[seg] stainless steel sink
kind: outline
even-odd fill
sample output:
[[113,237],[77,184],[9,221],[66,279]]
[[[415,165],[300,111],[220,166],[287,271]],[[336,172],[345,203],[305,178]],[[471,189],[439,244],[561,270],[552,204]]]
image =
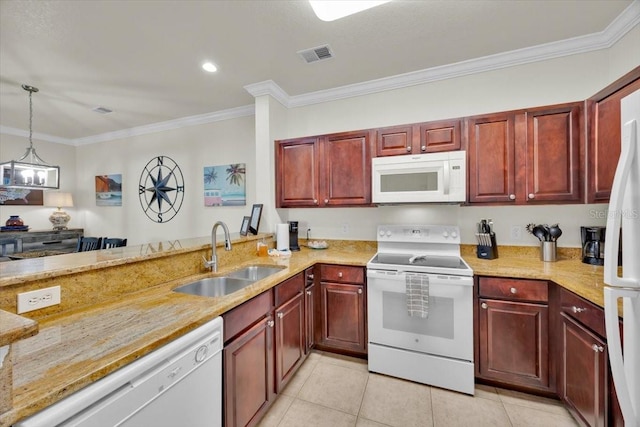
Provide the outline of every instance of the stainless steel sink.
[[226,275],[226,277],[233,278],[247,279],[248,280],[257,281],[265,278],[280,271],[286,267],[282,266],[271,266],[257,265],[253,265],[232,272]]
[[187,294],[199,296],[216,297],[225,296],[244,288],[255,282],[255,280],[251,280],[231,277],[212,277],[210,278],[206,278],[175,288],[174,291]]

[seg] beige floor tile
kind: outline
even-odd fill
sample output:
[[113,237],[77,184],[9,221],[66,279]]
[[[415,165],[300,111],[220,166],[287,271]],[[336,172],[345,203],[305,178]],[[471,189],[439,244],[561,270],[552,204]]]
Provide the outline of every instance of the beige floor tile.
[[496,388],[494,387],[482,384],[475,384],[475,396],[478,397],[492,400],[501,401],[500,396],[499,396]]
[[369,378],[365,392],[359,416],[363,418],[392,426],[403,427],[427,427],[433,425],[431,405],[431,392],[430,387],[412,382],[376,374],[369,374]]
[[321,355],[314,353],[312,353],[307,356],[307,358],[281,393],[288,396],[295,397],[299,392],[317,364],[321,359]]
[[368,365],[367,360],[348,356],[330,353],[323,353],[321,361],[323,363],[328,363],[349,368],[358,370],[362,372],[368,372]]
[[285,395],[280,395],[265,415],[258,425],[258,427],[276,427],[280,422],[293,401],[293,398]]
[[301,400],[299,399],[294,399],[284,416],[278,427],[354,427],[356,424],[356,416]]
[[550,426],[557,427],[577,427],[578,425],[568,412],[564,409],[564,413],[554,413],[546,411],[508,403],[504,403],[505,409],[511,421],[513,427],[546,427]]
[[543,411],[562,415],[566,415],[567,411],[559,400],[552,399],[528,394],[516,391],[497,388],[498,394],[503,403],[522,406]]
[[359,417],[358,419],[357,417],[356,427],[388,427],[388,425],[369,420],[361,417]]
[[464,427],[468,426],[481,427],[510,427],[511,425],[507,414],[502,403],[498,400],[485,399],[480,397],[475,397],[443,389],[431,388],[431,394],[432,408],[435,427]]
[[357,415],[360,407],[368,375],[367,373],[337,365],[325,363],[321,361],[314,368],[311,374],[302,387],[297,396],[300,399],[342,411],[350,414]]

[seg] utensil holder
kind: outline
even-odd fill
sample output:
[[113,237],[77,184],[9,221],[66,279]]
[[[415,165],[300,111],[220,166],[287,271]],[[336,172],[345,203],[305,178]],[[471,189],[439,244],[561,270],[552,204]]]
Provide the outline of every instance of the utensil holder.
[[491,245],[487,245],[477,244],[477,257],[481,259],[487,259],[489,260],[498,258],[498,249],[495,234],[491,234],[490,237],[490,241]]
[[542,241],[540,248],[540,260],[546,262],[555,262],[557,259],[557,243],[554,241]]

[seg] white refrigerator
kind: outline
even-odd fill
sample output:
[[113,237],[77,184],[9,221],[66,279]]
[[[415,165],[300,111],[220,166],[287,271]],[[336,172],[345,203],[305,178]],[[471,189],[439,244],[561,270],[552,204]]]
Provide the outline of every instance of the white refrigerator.
[[[622,139],[621,152],[614,179],[607,218],[604,264],[606,333],[613,380],[625,423],[625,427],[640,427],[640,89],[621,100],[621,115]],[[623,339],[621,339],[618,323],[618,300],[622,300],[623,310]],[[620,236],[622,236],[622,274],[618,275],[618,253]]]

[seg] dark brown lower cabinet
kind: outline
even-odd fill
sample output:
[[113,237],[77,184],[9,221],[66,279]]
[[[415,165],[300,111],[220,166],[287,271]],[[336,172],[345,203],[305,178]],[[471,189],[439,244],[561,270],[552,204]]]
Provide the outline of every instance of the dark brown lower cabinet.
[[306,338],[305,349],[305,353],[308,354],[313,347],[315,347],[316,340],[315,333],[315,323],[317,306],[316,302],[317,298],[316,294],[318,287],[316,287],[315,282],[314,267],[305,270],[305,278],[306,282],[304,299],[305,303],[305,334]]
[[584,425],[594,427],[603,427],[607,424],[608,382],[608,363],[606,343],[602,339],[562,312],[562,356],[560,377],[562,382],[561,388],[563,400],[576,419],[580,420]]
[[362,355],[366,355],[366,321],[364,291],[364,285],[321,282],[321,336],[319,344],[322,348]]
[[278,393],[284,388],[304,359],[305,355],[304,306],[304,300],[302,292],[298,294],[282,305],[276,308],[275,342],[276,364],[276,389]]
[[273,336],[274,319],[269,315],[224,346],[224,412],[225,426],[251,426],[257,423],[275,398],[274,381]]

